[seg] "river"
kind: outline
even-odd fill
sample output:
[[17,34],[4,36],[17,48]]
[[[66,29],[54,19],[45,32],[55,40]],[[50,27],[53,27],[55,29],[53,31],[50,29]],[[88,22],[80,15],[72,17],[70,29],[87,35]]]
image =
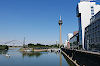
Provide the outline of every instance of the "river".
[[[10,48],[8,51],[4,52],[5,51],[0,52],[0,66],[69,66],[68,62],[66,60],[62,54],[60,53],[58,53],[52,52],[53,53],[49,52],[19,52],[18,49],[20,48]],[[10,56],[11,57],[7,57],[6,54],[9,54]]]

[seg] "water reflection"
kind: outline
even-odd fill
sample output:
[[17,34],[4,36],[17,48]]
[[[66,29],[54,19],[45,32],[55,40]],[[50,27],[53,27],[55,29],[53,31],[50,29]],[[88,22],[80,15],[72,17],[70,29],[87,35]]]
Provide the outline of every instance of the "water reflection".
[[[36,57],[37,58],[44,54],[48,54],[48,52],[21,52],[23,58],[27,56],[28,57]],[[54,53],[58,55],[59,55],[60,66],[62,66],[62,53],[60,52],[52,52],[50,53]]]
[[8,51],[9,50],[3,50],[1,51],[0,49],[0,55],[7,57],[5,58],[10,58],[10,55],[8,53],[7,55]]
[[[68,64],[64,58],[62,54],[63,53],[57,52],[22,52],[18,51],[18,49],[13,48],[15,49],[11,49],[7,51],[0,51],[0,59],[3,59],[1,60],[0,61],[0,66],[68,66]],[[6,55],[10,54],[8,55],[10,55],[9,60],[6,56]]]
[[6,50],[0,50],[0,55],[5,54],[7,54],[8,51]]
[[38,52],[21,52],[22,54],[23,59],[25,56],[32,57],[36,57],[37,58],[43,54],[44,53]]
[[62,54],[66,61],[69,65],[70,66],[76,66],[65,56],[62,52]]
[[62,55],[60,51],[60,66],[62,66]]

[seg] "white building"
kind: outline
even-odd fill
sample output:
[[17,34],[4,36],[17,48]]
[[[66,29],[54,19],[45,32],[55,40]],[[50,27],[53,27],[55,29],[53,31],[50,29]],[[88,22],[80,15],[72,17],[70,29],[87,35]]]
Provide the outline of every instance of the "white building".
[[68,33],[67,36],[67,37],[68,42],[73,35],[72,33]]
[[82,45],[83,50],[84,48],[84,39],[85,27],[86,27],[90,24],[90,20],[92,16],[93,16],[98,12],[100,11],[100,5],[97,5],[95,1],[91,0],[82,0],[78,3],[77,10],[77,15],[78,19],[79,23],[78,21],[79,27],[79,44]]
[[66,40],[65,39],[64,48],[67,48],[67,45],[68,41]]

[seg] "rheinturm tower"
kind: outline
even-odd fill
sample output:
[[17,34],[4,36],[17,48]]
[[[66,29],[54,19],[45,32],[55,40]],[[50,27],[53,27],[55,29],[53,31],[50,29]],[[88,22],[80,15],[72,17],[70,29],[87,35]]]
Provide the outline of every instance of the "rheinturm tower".
[[60,19],[58,23],[60,27],[60,39],[59,44],[60,42],[60,48],[62,44],[62,38],[61,34],[62,30],[61,32],[61,27],[63,23],[60,15]]

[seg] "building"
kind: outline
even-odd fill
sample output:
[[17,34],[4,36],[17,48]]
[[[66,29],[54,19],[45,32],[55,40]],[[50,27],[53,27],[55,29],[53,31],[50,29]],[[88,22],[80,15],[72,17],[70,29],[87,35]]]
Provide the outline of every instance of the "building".
[[75,31],[74,30],[73,35],[75,35],[79,32],[77,31]]
[[67,36],[67,37],[68,42],[73,35],[72,33],[68,33]]
[[100,11],[100,5],[97,5],[95,1],[91,0],[82,0],[78,3],[77,7],[77,11],[76,9],[77,13],[78,20],[79,30],[79,44],[82,45],[83,50],[84,48],[84,40],[85,28],[90,24],[90,20],[92,16],[93,16],[98,12]]
[[64,48],[67,48],[67,45],[68,41],[66,40],[65,39]]
[[70,48],[73,49],[78,49],[79,47],[79,33],[76,34],[72,37],[71,37],[69,41],[70,45]]
[[90,25],[88,25],[85,29],[85,49],[90,50],[99,50],[100,52],[100,10],[98,13],[91,18],[91,22]]
[[70,42],[68,40],[67,45],[67,49],[70,49]]
[[70,39],[73,35],[73,33],[68,33],[67,36],[67,49],[70,49],[70,42],[69,41]]

